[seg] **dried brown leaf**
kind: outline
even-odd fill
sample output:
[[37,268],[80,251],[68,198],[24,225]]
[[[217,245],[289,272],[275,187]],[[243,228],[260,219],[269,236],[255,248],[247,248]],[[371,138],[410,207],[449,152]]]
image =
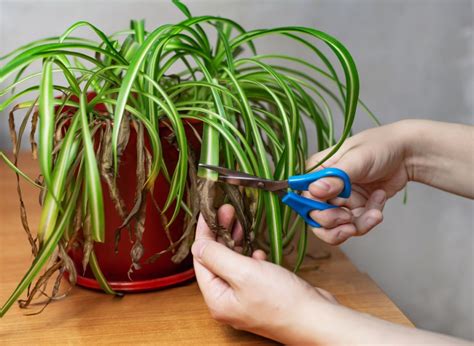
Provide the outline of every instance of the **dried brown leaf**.
[[9,127],[9,131],[12,144],[12,151],[14,156],[18,155],[17,154],[17,135],[15,125],[14,113],[17,108],[17,106],[15,106],[9,114],[9,121],[8,119]]
[[144,128],[142,123],[138,122],[132,122],[137,131],[137,161],[136,172],[137,180],[135,202],[135,206],[138,206],[135,216],[134,243],[132,247],[130,255],[132,260],[132,264],[128,273],[129,279],[133,270],[142,268],[139,263],[144,253],[144,248],[142,242],[143,235],[145,227],[146,211],[146,198],[148,190],[144,188],[146,179],[146,166],[144,134]]
[[233,248],[234,246],[234,242],[231,235],[231,231],[222,227],[217,220],[217,211],[215,206],[218,198],[217,193],[217,182],[209,180],[200,178],[198,181],[198,187],[199,197],[195,197],[200,199],[200,211],[211,230],[223,239],[225,243],[228,247]]
[[35,134],[38,122],[39,116],[39,112],[35,111],[33,114],[31,121],[31,128],[30,135],[29,140],[30,138],[31,149],[33,157],[36,161],[37,158],[37,146],[38,148],[35,138]]
[[[62,266],[62,262],[60,259],[56,259],[52,266],[49,267],[44,273],[44,274],[39,277],[34,286],[32,290],[29,292],[26,300],[19,300],[18,302],[20,308],[26,308],[30,305],[36,294],[42,290],[42,287],[46,285],[48,281],[55,272]],[[44,308],[39,312],[43,311]],[[48,304],[49,302],[45,303]]]
[[197,163],[196,156],[192,148],[189,148],[188,159],[188,175],[189,185],[187,199],[192,215],[186,214],[184,231],[181,238],[183,239],[176,253],[172,258],[173,263],[180,263],[188,256],[194,239],[194,232],[199,212],[200,204],[198,192],[198,188]]
[[228,198],[230,203],[234,207],[237,219],[240,223],[242,227],[244,234],[243,244],[244,254],[252,253],[252,241],[251,237],[252,229],[251,230],[252,217],[248,208],[248,204],[245,199],[245,194],[240,191],[239,187],[233,185],[222,183],[220,186]]
[[89,213],[87,213],[84,219],[82,228],[83,232],[84,243],[83,246],[83,257],[82,261],[83,273],[85,273],[90,257],[93,247],[93,242],[91,230],[91,217]]

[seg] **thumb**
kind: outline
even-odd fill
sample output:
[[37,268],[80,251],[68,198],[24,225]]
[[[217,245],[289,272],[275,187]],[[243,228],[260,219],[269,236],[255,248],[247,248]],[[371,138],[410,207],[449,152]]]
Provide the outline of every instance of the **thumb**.
[[211,240],[203,239],[195,240],[191,250],[195,260],[208,269],[212,273],[226,281],[229,285],[234,286],[239,280],[240,274],[248,271],[253,260],[237,253],[220,243]]
[[[352,183],[357,182],[363,173],[364,169],[364,163],[357,155],[349,154],[337,155],[336,155],[327,160],[323,165],[319,166],[316,170],[319,170],[325,168],[332,167],[340,169],[347,173]],[[320,179],[310,184],[308,191],[315,198],[323,200],[328,200],[337,197],[342,191],[344,187],[344,183],[341,179],[334,177],[329,177]],[[312,162],[316,162],[313,158]],[[322,159],[325,156],[321,156]]]

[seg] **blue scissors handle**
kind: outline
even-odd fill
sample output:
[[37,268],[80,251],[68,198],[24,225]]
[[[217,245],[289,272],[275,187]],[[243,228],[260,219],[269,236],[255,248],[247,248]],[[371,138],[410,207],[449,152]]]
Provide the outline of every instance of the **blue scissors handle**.
[[[351,193],[351,184],[349,176],[342,170],[335,168],[326,168],[318,171],[303,175],[293,176],[288,179],[289,187],[294,190],[307,191],[310,184],[319,179],[329,177],[335,177],[340,179],[344,182],[344,187],[342,191],[337,197],[348,198]],[[310,212],[314,210],[325,210],[333,208],[337,208],[337,206],[303,197],[293,192],[288,192],[282,199],[283,203],[289,206],[299,214],[309,226],[320,228],[321,226],[309,216]]]

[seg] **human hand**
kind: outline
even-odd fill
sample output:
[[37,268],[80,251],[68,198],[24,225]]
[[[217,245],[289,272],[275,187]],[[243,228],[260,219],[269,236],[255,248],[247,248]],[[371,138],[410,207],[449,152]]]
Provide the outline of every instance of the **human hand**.
[[[219,321],[230,325],[235,328],[248,331],[285,343],[310,343],[315,340],[313,334],[314,326],[309,317],[316,311],[324,311],[325,307],[337,304],[336,300],[328,292],[313,287],[286,269],[265,261],[265,253],[260,250],[255,251],[251,257],[246,257],[224,246],[221,242],[209,228],[201,215],[198,221],[196,232],[196,239],[191,250],[194,256],[194,268],[199,286],[213,318]],[[233,229],[233,237],[237,245],[242,242],[242,229],[239,223],[235,222],[235,213],[233,207],[229,205],[224,205],[218,211],[218,218],[220,225],[228,229]]]
[[[329,167],[336,167],[345,171],[350,177],[353,190],[349,199],[336,198],[343,188],[343,182],[336,178],[327,178],[316,181],[310,185],[309,190],[305,195],[314,199],[326,201],[345,208],[330,209],[323,211],[314,211],[310,214],[322,227],[313,229],[314,233],[325,242],[335,245],[340,244],[352,236],[364,235],[383,220],[383,210],[386,200],[405,187],[409,179],[409,174],[405,161],[406,155],[403,134],[400,123],[395,123],[389,125],[367,130],[347,139],[340,149],[318,169]],[[315,165],[329,153],[330,148],[311,157],[306,165],[310,167]]]
[[[449,337],[387,322],[363,313],[357,312],[338,304],[332,295],[325,291],[311,286],[294,274],[281,267],[265,261],[265,254],[258,250],[251,257],[246,257],[224,246],[209,228],[201,215],[196,230],[196,239],[191,250],[194,256],[194,267],[198,283],[212,316],[218,321],[228,324],[237,329],[241,329],[270,338],[285,344],[322,345],[353,345],[382,344],[388,341],[394,344],[455,344],[463,342]],[[224,227],[233,228],[233,237],[237,244],[242,241],[242,229],[238,223],[234,224],[234,209],[228,205],[223,205],[218,212],[218,221]]]

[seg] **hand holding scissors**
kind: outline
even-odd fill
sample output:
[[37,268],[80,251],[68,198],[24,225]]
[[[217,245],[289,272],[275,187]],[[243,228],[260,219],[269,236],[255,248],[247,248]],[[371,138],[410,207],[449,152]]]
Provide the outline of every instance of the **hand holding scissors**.
[[300,191],[307,191],[310,184],[319,179],[329,177],[336,177],[342,180],[344,184],[344,188],[338,197],[347,198],[351,195],[351,184],[349,176],[343,171],[337,168],[325,168],[321,170],[302,175],[293,176],[285,180],[276,181],[262,178],[245,173],[215,166],[201,164],[198,166],[216,171],[219,175],[219,181],[224,182],[228,184],[241,186],[261,189],[275,193],[280,197],[283,203],[289,206],[303,218],[308,225],[319,228],[321,226],[309,216],[310,212],[314,210],[324,210],[332,208],[337,208],[337,206],[303,197],[291,191],[287,188]]

